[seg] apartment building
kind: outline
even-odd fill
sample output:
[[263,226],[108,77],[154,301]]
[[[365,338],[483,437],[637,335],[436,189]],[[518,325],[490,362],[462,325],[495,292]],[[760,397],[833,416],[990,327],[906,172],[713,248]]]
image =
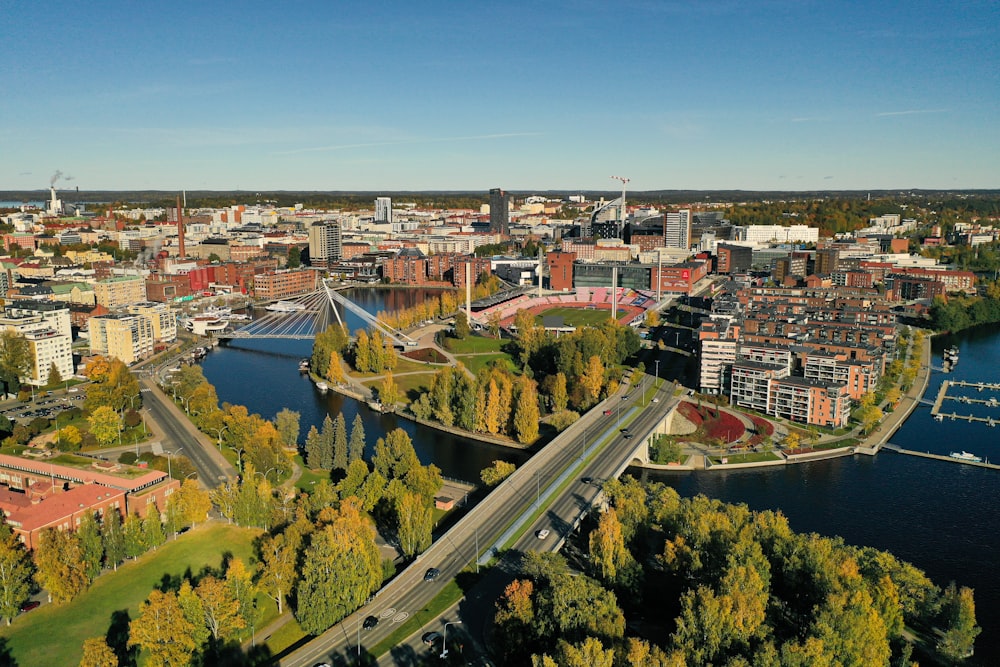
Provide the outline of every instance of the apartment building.
[[153,323],[147,316],[131,314],[110,314],[90,318],[89,323],[90,347],[91,353],[115,357],[128,366],[151,355],[154,349]]
[[836,354],[817,351],[810,351],[804,355],[803,373],[805,378],[829,384],[838,384],[843,385],[850,399],[859,400],[865,393],[874,392],[881,377],[881,364],[874,362],[851,361],[846,354]]
[[154,341],[160,343],[168,343],[176,340],[177,334],[176,316],[166,303],[143,302],[129,306],[128,313],[148,318],[151,324]]
[[318,270],[306,269],[300,270],[282,270],[258,274],[253,277],[253,291],[257,299],[276,300],[308,293],[318,289],[320,276]]
[[28,342],[32,357],[32,364],[28,376],[21,379],[27,383],[37,386],[46,385],[53,364],[62,378],[70,378],[74,373],[72,350],[71,317],[69,307],[64,303],[29,300],[11,301],[5,308],[4,316],[0,321],[0,330],[8,330],[23,336]]
[[97,303],[110,310],[124,307],[147,300],[146,294],[145,281],[141,276],[119,276],[97,281],[94,285],[94,292]]
[[724,393],[728,383],[729,369],[736,360],[738,342],[734,339],[706,339],[701,341],[701,349],[699,371],[700,392],[710,394],[717,394]]
[[730,376],[730,403],[734,406],[754,410],[758,412],[770,414],[770,380],[788,377],[787,368],[774,364],[769,364],[740,359],[736,359],[732,364]]
[[844,427],[847,423],[850,412],[850,399],[843,385],[827,383],[807,378],[793,377],[771,379],[768,384],[768,414],[800,423],[835,428]]

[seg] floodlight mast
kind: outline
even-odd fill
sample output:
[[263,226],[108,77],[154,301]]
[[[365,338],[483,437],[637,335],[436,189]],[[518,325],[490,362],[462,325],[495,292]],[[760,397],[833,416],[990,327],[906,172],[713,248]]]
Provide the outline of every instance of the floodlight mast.
[[627,184],[630,180],[629,178],[620,176],[611,176],[610,178],[620,181],[622,184],[622,189],[621,204],[619,210],[619,237],[621,237],[625,221],[625,206],[626,188]]

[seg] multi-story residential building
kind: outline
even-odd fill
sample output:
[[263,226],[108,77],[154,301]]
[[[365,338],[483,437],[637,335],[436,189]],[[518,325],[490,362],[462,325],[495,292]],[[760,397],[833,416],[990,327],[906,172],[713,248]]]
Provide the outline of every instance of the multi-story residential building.
[[176,340],[177,334],[176,316],[166,303],[143,302],[129,306],[128,312],[137,315],[148,318],[151,324],[153,340],[159,343],[168,343]]
[[836,428],[846,426],[849,417],[850,407],[850,399],[843,385],[827,383],[806,378],[794,377],[770,379],[768,389],[768,414],[799,423]]
[[742,343],[739,348],[739,358],[760,363],[782,366],[786,371],[790,375],[794,369],[795,355],[792,349],[786,346],[777,346],[755,345],[747,343]]
[[819,239],[819,229],[803,225],[782,226],[778,225],[752,225],[748,226],[734,226],[735,240],[761,244],[776,242],[781,243],[817,243]]
[[490,201],[490,217],[489,228],[491,232],[504,235],[509,234],[509,196],[505,191],[500,188],[494,188],[489,191]]
[[665,215],[664,228],[664,247],[685,249],[689,249],[691,245],[691,212],[688,208],[674,212],[667,212]]
[[253,290],[256,298],[266,300],[276,300],[308,293],[315,291],[319,286],[319,271],[311,269],[299,269],[295,270],[281,270],[254,275]]
[[375,224],[384,223],[392,224],[393,220],[392,213],[392,201],[390,197],[378,197],[375,201]]
[[716,246],[717,258],[717,266],[716,271],[721,274],[745,273],[751,269],[753,261],[753,249],[748,246],[720,243]]
[[805,378],[825,383],[842,385],[850,399],[859,401],[864,394],[875,391],[881,375],[881,364],[872,361],[866,362],[854,361],[848,358],[846,354],[837,354],[818,351],[810,351],[804,354],[803,373]]
[[769,391],[771,380],[788,377],[788,370],[784,366],[737,359],[732,363],[730,375],[730,403],[735,406],[770,414]]
[[341,223],[336,220],[326,220],[313,223],[309,228],[309,251],[310,261],[313,266],[325,267],[342,260],[342,246]]
[[22,381],[38,386],[46,384],[53,365],[62,378],[70,378],[74,372],[72,353],[71,317],[69,307],[64,303],[28,300],[12,301],[5,308],[5,315],[0,321],[0,330],[9,330],[21,335],[27,340],[32,357],[32,364],[26,377]]
[[701,343],[700,365],[699,370],[700,392],[710,394],[722,394],[729,383],[728,381],[729,371],[737,356],[737,341],[733,339],[703,339]]
[[97,303],[109,309],[120,308],[136,303],[147,301],[146,295],[145,280],[140,276],[116,276],[97,281],[94,285],[94,292]]
[[148,317],[129,314],[110,314],[102,316],[91,317],[89,321],[90,349],[93,354],[115,357],[128,366],[151,355],[154,349],[152,322]]

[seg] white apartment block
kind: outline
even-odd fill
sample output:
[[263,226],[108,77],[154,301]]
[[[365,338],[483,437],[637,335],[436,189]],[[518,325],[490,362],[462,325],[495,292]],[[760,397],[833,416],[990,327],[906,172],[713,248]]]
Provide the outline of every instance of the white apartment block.
[[152,323],[149,318],[138,315],[127,315],[122,314],[91,317],[89,323],[91,353],[117,358],[125,364],[130,365],[152,354],[154,342]]
[[664,232],[664,245],[668,248],[678,248],[686,250],[690,248],[691,242],[691,212],[688,208],[674,212],[667,212],[665,215]]
[[0,320],[0,330],[9,330],[21,335],[28,341],[32,356],[32,366],[24,382],[38,386],[47,384],[50,371],[53,363],[62,378],[70,378],[74,373],[72,350],[72,339],[69,309],[63,303],[24,300],[13,302],[6,307],[6,316]]
[[735,226],[734,230],[736,237],[735,241],[740,241],[758,244],[779,243],[817,243],[819,239],[819,229],[803,225],[782,226],[778,225],[752,225],[748,226]]
[[700,371],[700,389],[701,393],[716,394],[725,393],[725,381],[728,369],[736,359],[737,353],[737,341],[733,339],[706,339],[701,342]]

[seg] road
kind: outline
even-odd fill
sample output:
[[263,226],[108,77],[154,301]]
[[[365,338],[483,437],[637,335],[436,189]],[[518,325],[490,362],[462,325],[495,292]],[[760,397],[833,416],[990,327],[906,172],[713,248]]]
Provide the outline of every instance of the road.
[[171,401],[146,377],[139,379],[143,404],[143,409],[147,410],[155,426],[157,438],[166,453],[182,449],[181,455],[185,456],[191,461],[198,473],[199,480],[203,486],[210,489],[218,486],[227,480],[235,477],[236,471],[215,449],[214,443],[193,426],[186,415]]
[[[617,394],[603,402],[540,451],[444,534],[427,551],[381,591],[374,600],[319,637],[280,660],[281,665],[296,667],[321,663],[346,664],[347,659],[357,655],[358,625],[365,616],[373,615],[382,619],[375,629],[361,632],[363,647],[375,645],[414,613],[424,608],[463,568],[474,564],[478,553],[494,546],[503,547],[509,527],[534,515],[540,498],[543,511],[535,521],[523,524],[529,529],[513,545],[515,549],[558,548],[563,537],[570,533],[581,514],[587,511],[600,492],[598,481],[619,474],[629,464],[638,441],[618,431],[618,408],[620,402],[622,422],[627,422],[631,413],[642,409],[640,391],[631,391],[626,399]],[[651,428],[673,405],[672,384],[664,383],[659,392],[659,402],[650,404],[629,426],[630,432],[641,433]],[[474,637],[481,636],[482,625],[493,602],[485,597],[472,613],[463,614],[461,629]],[[419,635],[434,627],[422,629],[402,645],[393,649],[392,662],[405,663],[413,650],[431,651],[419,644]],[[604,450],[585,464],[580,459],[586,447],[588,456],[604,437],[611,439]],[[424,574],[431,567],[440,569],[439,578],[424,582]],[[552,532],[546,540],[538,540],[534,532],[545,527]],[[565,479],[572,479],[563,489],[558,488]],[[588,484],[580,480],[590,476],[594,481]]]

